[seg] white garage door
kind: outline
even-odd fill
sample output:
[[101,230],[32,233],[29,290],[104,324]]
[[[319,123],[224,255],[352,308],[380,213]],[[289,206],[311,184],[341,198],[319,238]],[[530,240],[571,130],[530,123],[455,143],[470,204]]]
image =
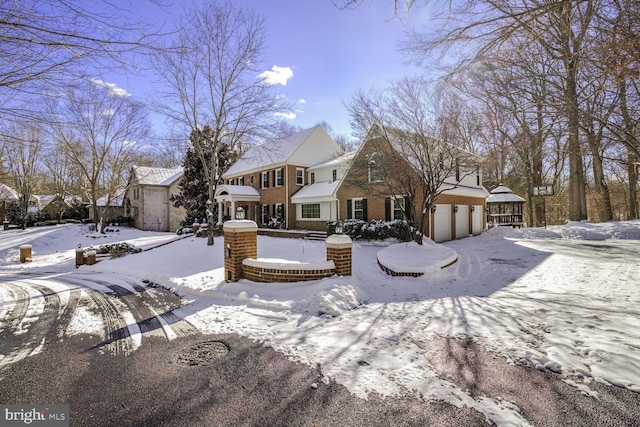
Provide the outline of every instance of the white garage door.
[[484,214],[482,205],[475,205],[472,214],[472,233],[475,235],[481,234],[483,230],[483,218]]
[[458,210],[455,217],[456,219],[456,239],[466,237],[468,237],[469,233],[469,206],[465,205],[458,205]]
[[436,210],[434,216],[434,236],[433,240],[436,242],[439,242],[451,240],[451,205],[441,205],[439,204],[434,206],[436,206]]

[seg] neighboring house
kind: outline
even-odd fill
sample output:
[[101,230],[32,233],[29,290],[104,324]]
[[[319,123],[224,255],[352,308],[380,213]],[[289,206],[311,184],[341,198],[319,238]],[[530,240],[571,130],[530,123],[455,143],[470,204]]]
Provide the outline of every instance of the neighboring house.
[[[224,184],[217,186],[215,200],[218,204],[218,222],[234,217],[236,210],[240,207],[244,209],[246,218],[254,220],[260,227],[278,227],[292,229],[325,229],[326,221],[332,218],[327,211],[325,216],[319,211],[321,207],[305,208],[307,198],[294,198],[298,193],[312,187],[324,177],[326,172],[324,167],[314,171],[310,168],[340,157],[344,150],[318,125],[284,138],[269,141],[261,145],[252,147],[223,174]],[[317,181],[310,185],[312,175]]]
[[0,183],[0,220],[5,221],[7,218],[7,212],[8,204],[14,202],[14,203],[19,200],[19,196],[17,192],[10,187],[4,184]]
[[[396,138],[391,141],[382,136],[370,133],[360,146],[353,159],[351,167],[337,189],[337,198],[339,202],[339,218],[344,219],[360,219],[366,221],[404,219],[407,212],[412,212],[417,221],[421,213],[420,207],[424,206],[421,188],[424,184],[418,173],[414,163],[408,161],[406,155],[400,155],[404,141],[400,138]],[[489,194],[482,184],[481,168],[476,167],[462,172],[457,169],[455,175],[445,179],[440,189],[443,190],[437,197],[429,215],[428,228],[421,231],[436,242],[446,241],[482,233],[485,227],[484,214],[486,198]],[[405,194],[393,194],[392,188],[402,188],[401,184],[390,187],[387,183],[387,177],[395,183],[400,179],[415,182],[414,197],[410,198]],[[380,166],[393,157],[392,168],[385,170]],[[409,206],[412,200],[415,206]]]
[[[112,199],[109,204],[108,212],[104,220],[108,223],[119,217],[125,217],[124,204],[123,206],[125,191],[124,189],[117,189]],[[104,212],[107,207],[108,194],[98,198],[96,203],[98,212],[98,218],[102,218]],[[89,218],[93,219],[93,205],[89,203]]]
[[170,200],[171,195],[179,193],[178,185],[183,175],[182,167],[171,169],[133,166],[130,173],[129,181],[124,198],[124,210],[125,216],[130,216],[133,221],[133,226],[141,230],[166,231],[174,232],[179,228],[186,215],[186,210],[182,207],[176,208]]
[[71,208],[74,203],[80,203],[80,200],[74,196],[68,196],[62,197],[58,195],[34,195],[31,199],[29,208],[28,209],[28,213],[33,216],[41,216],[55,218],[59,218],[61,214]]

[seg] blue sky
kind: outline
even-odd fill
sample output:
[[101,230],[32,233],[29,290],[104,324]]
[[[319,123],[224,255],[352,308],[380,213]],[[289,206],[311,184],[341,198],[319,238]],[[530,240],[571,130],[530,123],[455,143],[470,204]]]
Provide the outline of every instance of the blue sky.
[[[407,63],[402,54],[397,51],[397,43],[403,32],[420,20],[426,20],[426,10],[416,9],[402,19],[394,16],[391,0],[365,0],[358,8],[340,10],[329,0],[234,0],[232,4],[252,8],[266,18],[267,35],[266,72],[275,66],[279,76],[286,76],[276,88],[277,92],[286,96],[289,101],[295,105],[295,116],[288,119],[290,123],[309,128],[321,120],[329,123],[335,132],[347,135],[352,133],[347,112],[343,104],[356,90],[385,86],[391,81],[407,75],[415,75],[420,71]],[[173,17],[189,3],[177,2],[166,10],[147,4],[137,10],[147,15],[145,19],[155,24],[165,22],[168,28]],[[140,93],[140,80],[120,77],[119,81],[111,81],[136,96]]]

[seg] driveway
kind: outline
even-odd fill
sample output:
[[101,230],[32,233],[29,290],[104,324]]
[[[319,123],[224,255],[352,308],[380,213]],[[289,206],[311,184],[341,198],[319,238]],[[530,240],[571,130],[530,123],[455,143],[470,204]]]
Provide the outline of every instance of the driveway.
[[[70,404],[70,425],[126,425],[223,426],[256,425],[291,426],[490,425],[492,421],[470,407],[439,402],[425,402],[408,391],[403,398],[383,398],[374,395],[365,400],[351,395],[344,386],[324,379],[321,366],[310,367],[290,360],[272,349],[237,335],[205,335],[172,312],[186,303],[169,291],[117,275],[94,277],[78,272],[59,276],[43,273],[0,276],[2,302],[0,306],[0,403]],[[441,339],[414,343],[422,348],[437,373],[478,399],[485,397],[513,402],[532,425],[636,425],[640,415],[640,394],[612,386],[592,384],[590,389],[597,392],[598,398],[584,395],[549,371],[542,372],[530,367],[511,365],[493,356],[471,339]]]

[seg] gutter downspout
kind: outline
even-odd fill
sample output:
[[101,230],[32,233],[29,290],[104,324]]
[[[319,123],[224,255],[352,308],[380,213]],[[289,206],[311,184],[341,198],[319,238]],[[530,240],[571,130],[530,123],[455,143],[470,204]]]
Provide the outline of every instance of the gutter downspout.
[[284,163],[285,175],[285,217],[286,229],[290,229],[289,216],[289,197],[290,199],[289,190],[288,168],[288,160]]

